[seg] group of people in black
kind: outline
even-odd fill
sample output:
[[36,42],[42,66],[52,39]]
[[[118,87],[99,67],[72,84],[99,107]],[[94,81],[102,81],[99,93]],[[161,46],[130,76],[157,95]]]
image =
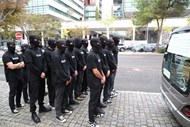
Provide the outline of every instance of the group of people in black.
[[[88,95],[87,89],[90,88],[89,113],[89,124],[93,127],[99,127],[95,121],[95,117],[101,117],[106,113],[101,109],[107,107],[106,104],[112,103],[110,98],[117,96],[117,91],[114,90],[114,81],[117,68],[118,54],[118,50],[117,46],[120,38],[116,37],[109,39],[105,36],[91,38],[90,43],[92,47],[89,53],[88,48],[88,39],[73,38],[56,40],[53,38],[48,39],[48,47],[42,50],[39,37],[35,35],[30,35],[29,40],[30,44],[21,44],[21,54],[17,54],[15,50],[15,43],[11,41],[7,43],[8,50],[4,53],[2,58],[3,60],[6,79],[9,85],[9,105],[12,112],[15,116],[19,114],[17,108],[26,106],[21,103],[21,94],[23,91],[23,96],[24,102],[30,105],[31,118],[35,123],[39,123],[40,119],[36,111],[36,103],[38,100],[39,113],[48,112],[55,108],[56,115],[56,119],[61,122],[67,121],[64,117],[65,114],[71,114],[73,110],[72,105],[76,105]],[[47,83],[49,102],[49,106],[44,106],[44,101],[46,82]],[[101,101],[101,96],[103,92],[103,101]]]

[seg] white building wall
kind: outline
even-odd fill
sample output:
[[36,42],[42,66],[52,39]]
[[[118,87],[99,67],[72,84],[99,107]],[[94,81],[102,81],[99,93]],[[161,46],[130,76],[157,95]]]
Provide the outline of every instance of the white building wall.
[[[71,7],[69,8],[64,6],[53,0],[30,0],[28,5],[27,7],[29,11],[29,12],[41,14],[47,14],[53,17],[57,17],[55,18],[68,21],[74,21],[74,19],[71,19],[70,16],[68,16],[70,15],[74,17],[79,20],[79,19],[84,16],[82,16],[84,13],[84,3],[82,1],[78,0],[59,0],[61,1],[67,5]],[[54,12],[48,8],[50,7],[48,6],[51,6],[55,8],[56,9],[61,10],[59,11],[63,12],[67,14],[70,13],[67,17],[66,15],[63,15],[58,12]],[[74,4],[76,3],[79,4],[79,5]],[[77,11],[78,13],[74,12]],[[80,4],[81,7],[79,7]],[[79,13],[81,14],[78,14]]]
[[112,17],[113,13],[113,0],[109,0],[109,3],[108,0],[102,0],[102,18],[103,20],[108,18]]

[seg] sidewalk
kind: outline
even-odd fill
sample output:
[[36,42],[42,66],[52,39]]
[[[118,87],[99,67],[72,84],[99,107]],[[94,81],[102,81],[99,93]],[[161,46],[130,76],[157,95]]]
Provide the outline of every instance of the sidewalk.
[[[130,92],[119,91],[118,96],[112,99],[112,104],[108,105],[108,106],[105,110],[106,113],[104,117],[95,119],[101,127],[179,127],[178,123],[174,119],[172,115],[161,97],[161,94],[157,93]],[[89,126],[88,123],[88,106],[89,96],[84,100],[79,105],[74,107],[74,112],[70,115],[66,115],[67,123],[61,123],[55,120],[55,109],[47,113],[40,113],[39,115],[41,119],[41,123],[35,124],[31,119],[31,115],[29,111],[29,105],[23,109],[19,109],[21,114],[17,116],[12,115],[9,108],[8,103],[8,86],[5,81],[0,81],[0,127],[34,127],[32,126],[39,127],[85,127]],[[47,104],[47,97],[46,95],[45,100]]]

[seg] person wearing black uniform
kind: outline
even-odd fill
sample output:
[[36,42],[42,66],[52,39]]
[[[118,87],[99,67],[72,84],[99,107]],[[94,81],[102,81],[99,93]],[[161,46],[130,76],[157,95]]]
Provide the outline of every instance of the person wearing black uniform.
[[86,96],[81,95],[82,85],[83,80],[84,72],[86,69],[86,65],[85,60],[84,53],[81,48],[82,46],[82,42],[80,38],[75,38],[74,41],[74,46],[75,44],[74,51],[77,63],[77,67],[78,73],[75,86],[75,99],[80,101],[84,99],[83,98]]
[[[88,46],[88,40],[86,39],[82,39],[82,47],[81,48],[84,53],[85,60],[85,64],[86,62],[87,56],[89,52],[87,48]],[[87,90],[87,82],[86,75],[86,71],[85,69],[84,73],[82,87],[82,92],[81,90],[82,94],[87,95],[88,95]]]
[[[113,37],[114,44],[112,48],[112,49],[116,63],[117,66],[118,64],[118,51],[119,53],[118,47],[117,47],[120,41],[120,38],[116,36]],[[112,96],[110,97],[114,97],[117,96],[117,92],[114,88],[114,83],[117,70],[114,72],[114,77],[113,75],[114,79],[113,77],[113,84],[112,82],[113,86],[111,88],[112,92]]]
[[78,76],[77,65],[76,58],[73,50],[74,48],[74,44],[73,39],[68,39],[67,38],[66,43],[67,48],[65,52],[65,56],[67,57],[70,67],[70,71],[72,78],[72,80],[68,86],[70,87],[68,91],[69,93],[69,104],[72,105],[79,104],[79,102],[75,101],[73,95],[74,87],[75,89],[76,80],[77,74]]
[[[24,102],[29,104],[29,99],[28,88],[28,84],[27,73],[26,66],[23,68],[22,68],[21,72],[22,70],[23,82],[23,94]],[[21,46],[21,50],[22,54],[20,54],[21,57],[25,64],[25,51],[28,47],[28,44],[22,44]]]
[[102,86],[105,82],[105,76],[102,70],[101,64],[101,60],[99,55],[98,54],[101,49],[101,46],[99,38],[92,38],[90,41],[91,47],[92,45],[92,50],[87,57],[87,83],[90,89],[90,93],[89,108],[89,122],[90,126],[97,127],[99,127],[96,122],[95,123],[94,117],[96,110],[97,106],[98,108],[100,96],[100,92],[102,88]]
[[25,65],[21,58],[15,51],[15,43],[13,42],[7,42],[8,51],[7,51],[3,54],[2,58],[4,65],[4,70],[7,83],[8,81],[10,91],[9,92],[9,105],[11,110],[14,115],[18,115],[19,113],[15,106],[15,95],[16,97],[16,106],[18,107],[22,107],[21,102],[22,83],[22,77],[21,70]]
[[64,53],[66,49],[66,44],[65,40],[58,40],[56,43],[57,48],[54,53],[53,51],[52,58],[52,74],[53,72],[52,79],[53,83],[55,87],[55,103],[56,119],[61,122],[66,122],[66,120],[63,116],[62,113],[65,112],[65,106],[64,102],[66,91],[65,93],[66,85],[68,85],[71,80],[69,65],[69,64],[66,58]]
[[55,88],[52,83],[52,62],[51,55],[54,51],[56,46],[56,40],[52,38],[48,39],[48,47],[45,49],[44,56],[47,66],[47,71],[46,75],[47,81],[48,91],[49,101],[49,105],[53,108],[55,107],[54,103],[55,95]]
[[29,86],[30,104],[30,110],[32,119],[35,123],[39,123],[40,121],[40,119],[36,113],[36,106],[35,104],[38,99],[39,109],[39,113],[51,111],[51,108],[47,107],[45,107],[43,102],[44,100],[45,88],[45,84],[42,82],[46,75],[45,74],[47,71],[44,58],[42,51],[39,47],[39,40],[38,36],[34,35],[30,35],[29,38],[30,43],[30,47],[26,50],[26,65],[28,76]]
[[111,96],[112,89],[110,88],[113,86],[112,82],[113,84],[114,75],[117,68],[116,62],[114,58],[114,54],[113,54],[112,50],[114,43],[115,42],[111,39],[108,39],[107,44],[107,46],[105,50],[107,58],[108,63],[110,70],[110,77],[109,75],[106,79],[106,81],[103,94],[104,95],[103,100],[104,103],[109,103]]

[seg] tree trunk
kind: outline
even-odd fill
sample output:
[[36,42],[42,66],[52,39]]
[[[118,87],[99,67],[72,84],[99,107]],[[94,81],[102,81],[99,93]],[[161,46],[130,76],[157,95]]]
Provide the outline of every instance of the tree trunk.
[[162,18],[160,23],[158,18],[157,20],[156,18],[157,24],[157,36],[156,49],[156,50],[154,51],[159,52],[159,43],[161,38],[159,37],[161,37],[161,33],[163,24],[163,20]]

